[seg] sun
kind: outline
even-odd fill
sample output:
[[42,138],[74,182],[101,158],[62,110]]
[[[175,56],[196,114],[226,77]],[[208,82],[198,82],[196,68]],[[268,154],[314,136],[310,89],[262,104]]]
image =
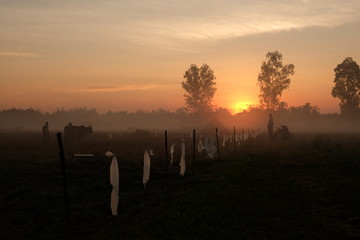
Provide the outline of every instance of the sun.
[[234,115],[235,114],[241,112],[248,109],[252,104],[253,103],[242,101],[240,102],[236,102],[231,105],[231,109]]

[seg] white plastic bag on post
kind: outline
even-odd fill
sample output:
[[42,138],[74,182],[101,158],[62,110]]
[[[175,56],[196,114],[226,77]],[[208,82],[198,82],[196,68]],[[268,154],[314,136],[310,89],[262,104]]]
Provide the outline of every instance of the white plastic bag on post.
[[150,168],[151,162],[150,155],[153,155],[153,152],[154,151],[146,149],[144,153],[144,158],[143,175],[143,184],[145,188],[147,182],[148,182],[150,175]]
[[184,176],[186,167],[185,156],[185,143],[183,142],[181,146],[181,158],[179,166],[180,166],[180,175],[183,176]]
[[174,156],[175,148],[175,144],[174,142],[171,146],[170,150],[170,154],[171,158],[170,165],[172,165]]
[[249,134],[247,133],[244,134],[244,138],[245,142],[249,137]]
[[212,159],[217,151],[217,149],[215,145],[215,138],[214,136],[207,138],[207,142],[206,151],[210,159]]
[[105,153],[106,156],[111,157],[112,157],[112,159],[110,167],[110,182],[113,187],[111,195],[111,202],[110,204],[113,216],[117,216],[118,215],[117,212],[119,197],[119,179],[118,162],[116,156],[111,152],[109,151]]
[[198,152],[201,153],[205,148],[205,146],[203,144],[201,139],[200,138],[198,145]]

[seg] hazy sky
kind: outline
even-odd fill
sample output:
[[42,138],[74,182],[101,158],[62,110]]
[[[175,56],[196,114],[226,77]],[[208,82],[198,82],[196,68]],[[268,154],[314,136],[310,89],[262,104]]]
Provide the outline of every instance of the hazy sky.
[[119,1],[73,0],[0,0],[0,109],[31,107],[45,111],[52,111],[57,108],[94,107],[102,112],[109,110],[125,110],[134,111],[138,109],[150,110],[160,108],[174,110],[184,105],[182,83],[184,73],[192,63],[200,66],[205,62],[214,70],[218,89],[213,102],[220,107],[234,108],[236,104],[257,104],[259,90],[256,84],[261,64],[267,52],[277,50],[283,54],[284,62],[295,64],[295,72],[289,90],[284,92],[282,99],[292,106],[298,106],[308,102],[319,106],[323,113],[338,111],[338,101],[331,96],[334,76],[333,69],[347,57],[351,57],[360,64],[360,0],[274,0],[270,1],[216,0],[123,0]]

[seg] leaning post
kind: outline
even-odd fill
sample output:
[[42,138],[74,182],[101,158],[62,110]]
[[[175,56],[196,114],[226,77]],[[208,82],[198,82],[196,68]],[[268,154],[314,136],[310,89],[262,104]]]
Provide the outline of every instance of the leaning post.
[[65,203],[66,213],[66,222],[67,228],[68,230],[70,226],[70,222],[69,203],[68,198],[67,183],[66,170],[65,161],[65,157],[62,139],[61,132],[58,132],[57,135],[58,145],[59,149],[59,153],[61,164],[63,180],[64,199]]

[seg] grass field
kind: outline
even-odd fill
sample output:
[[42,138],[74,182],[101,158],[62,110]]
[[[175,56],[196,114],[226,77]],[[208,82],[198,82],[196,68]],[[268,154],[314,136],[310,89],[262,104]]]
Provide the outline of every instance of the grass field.
[[[169,144],[176,142],[175,162],[167,175],[165,162],[163,136],[147,136],[113,135],[111,141],[105,133],[97,133],[83,140],[65,144],[67,175],[70,209],[70,228],[66,229],[61,170],[56,139],[54,133],[50,143],[44,144],[39,133],[18,134],[0,133],[0,239],[214,239],[360,239],[360,135],[295,135],[291,141],[270,143],[264,135],[244,143],[235,150],[232,145],[221,149],[221,161],[208,159],[197,153],[195,176],[191,175],[192,146],[189,135],[169,134]],[[110,197],[109,168],[111,159],[103,155],[107,150],[115,153],[119,162],[120,184],[119,217],[112,217],[110,207]],[[147,147],[154,150],[150,180],[145,189],[142,184],[143,153]],[[184,177],[179,177],[180,140],[182,136],[186,140],[188,169]],[[94,158],[72,158],[73,153],[95,153]]]

